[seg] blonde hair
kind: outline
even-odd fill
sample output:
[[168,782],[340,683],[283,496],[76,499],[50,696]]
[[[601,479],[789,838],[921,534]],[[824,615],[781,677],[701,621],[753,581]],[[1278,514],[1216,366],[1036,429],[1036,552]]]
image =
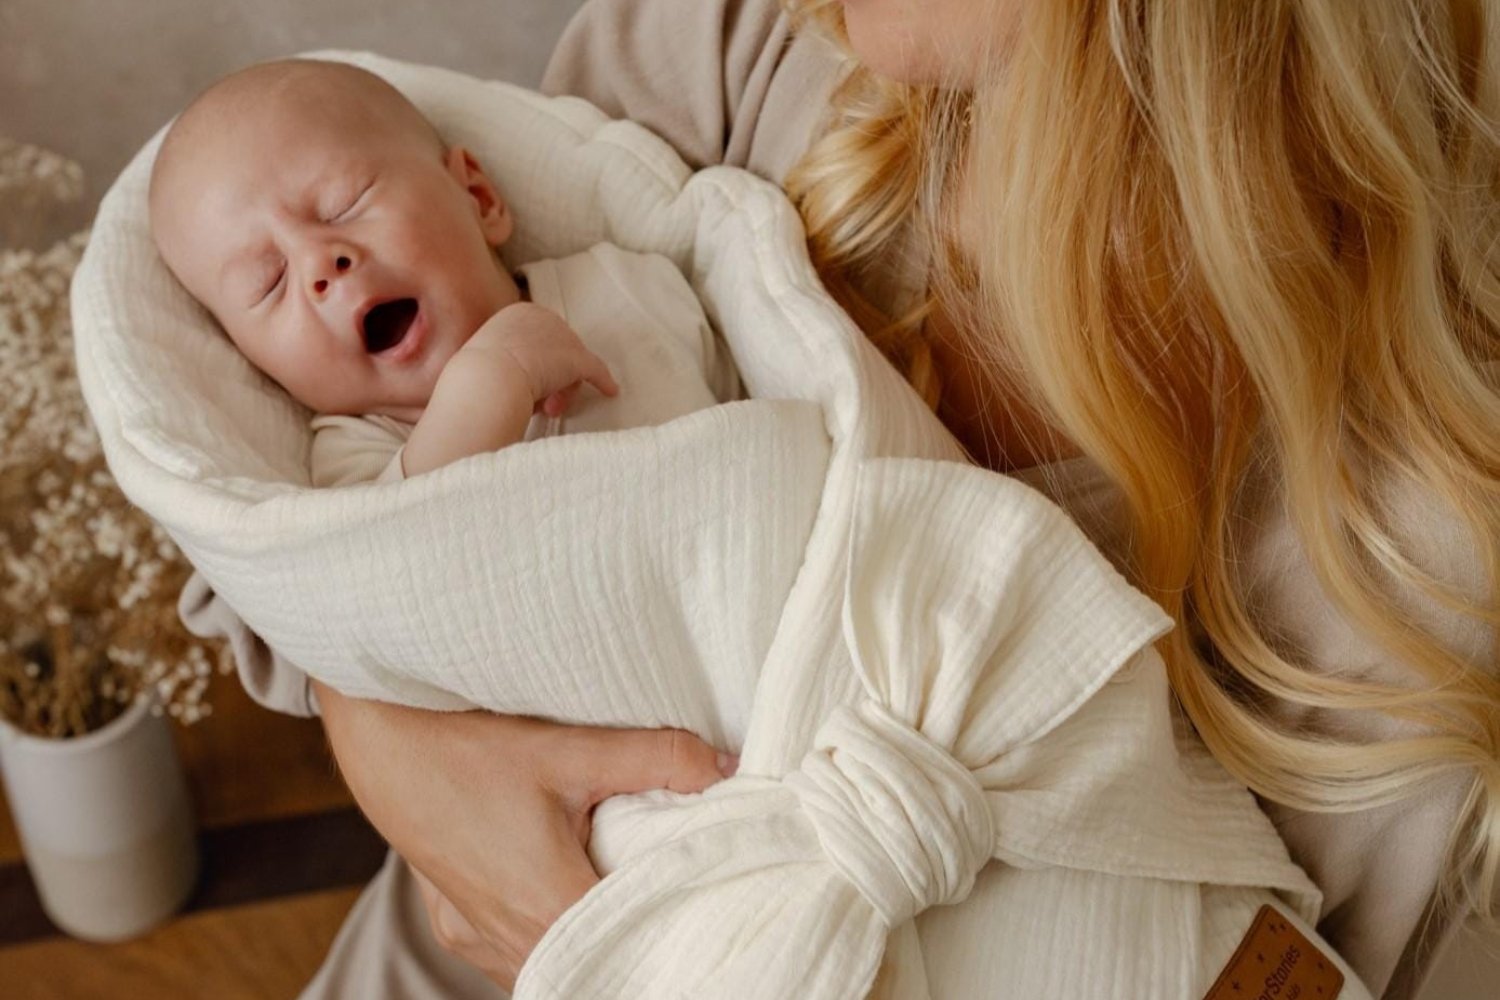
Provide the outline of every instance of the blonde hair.
[[[969,91],[891,83],[856,65],[836,93],[833,123],[788,179],[818,267],[877,343],[934,406],[941,389],[922,332],[924,314],[881,316],[859,291],[864,271],[915,218],[935,252],[930,297],[951,313],[990,384],[1018,394],[1101,466],[1122,491],[1131,517],[1131,570],[1137,583],[1180,624],[1160,645],[1176,696],[1216,758],[1257,793],[1300,810],[1353,810],[1407,799],[1440,775],[1464,774],[1471,783],[1446,885],[1491,918],[1500,910],[1500,687],[1492,649],[1472,664],[1441,643],[1397,594],[1403,586],[1490,627],[1500,624],[1500,392],[1494,369],[1500,347],[1500,18],[1480,0],[1244,0],[1232,3],[1061,0],[1017,5],[1021,40]],[[1236,574],[1236,501],[1247,480],[1273,472],[1319,584],[1350,622],[1412,673],[1393,683],[1300,667],[1257,627]],[[1381,484],[1416,482],[1466,529],[1490,594],[1478,603],[1418,564]],[[1410,734],[1380,744],[1309,735],[1277,722],[1273,709],[1384,712]],[[843,40],[840,5],[808,0],[789,5]],[[953,207],[962,177],[964,216],[984,220],[957,255]]]

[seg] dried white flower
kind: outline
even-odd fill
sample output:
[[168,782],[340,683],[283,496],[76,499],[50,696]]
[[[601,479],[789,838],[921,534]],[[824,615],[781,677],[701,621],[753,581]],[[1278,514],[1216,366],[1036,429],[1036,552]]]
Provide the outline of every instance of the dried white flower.
[[33,210],[78,197],[83,180],[76,166],[58,156],[0,138],[0,442],[0,671],[0,711],[31,731],[62,737],[102,723],[148,691],[156,690],[184,723],[207,716],[203,699],[211,663],[233,669],[228,649],[216,644],[211,651],[183,630],[175,617],[176,596],[189,570],[163,530],[125,500],[111,477],[78,387],[67,291],[88,236],[81,232],[41,250],[21,247],[10,227]]

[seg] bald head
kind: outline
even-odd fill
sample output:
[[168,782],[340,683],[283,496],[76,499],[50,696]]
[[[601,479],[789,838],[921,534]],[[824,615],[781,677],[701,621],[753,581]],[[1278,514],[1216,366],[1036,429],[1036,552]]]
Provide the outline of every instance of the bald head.
[[158,224],[173,189],[207,147],[233,140],[234,135],[257,135],[259,124],[272,117],[291,130],[327,131],[367,141],[427,145],[440,156],[446,146],[434,127],[406,97],[379,76],[349,64],[315,60],[287,59],[254,65],[223,78],[196,97],[169,128],[157,156],[151,177],[149,198],[153,228]]
[[[342,64],[285,60],[256,66],[220,81],[193,102],[164,137],[150,181],[151,234],[163,260],[185,289],[210,311],[245,357],[308,407],[327,413],[386,413],[408,419],[423,408],[446,359],[496,311],[520,296],[494,252],[513,232],[509,207],[471,152],[459,145],[446,147],[428,121],[396,89],[366,71]],[[399,303],[403,323],[367,325],[373,304]],[[411,356],[390,354],[388,338],[397,325],[397,337],[414,336]]]

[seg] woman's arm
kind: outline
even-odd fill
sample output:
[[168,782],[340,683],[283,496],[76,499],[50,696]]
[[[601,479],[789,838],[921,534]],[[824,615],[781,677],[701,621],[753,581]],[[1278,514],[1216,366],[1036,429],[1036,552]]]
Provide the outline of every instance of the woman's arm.
[[352,793],[375,827],[426,880],[423,890],[438,940],[510,991],[523,961],[555,919],[599,880],[586,854],[593,806],[609,796],[658,788],[697,793],[733,771],[736,762],[683,730],[621,730],[557,725],[534,719],[479,712],[442,713],[347,697],[313,681],[329,741]]

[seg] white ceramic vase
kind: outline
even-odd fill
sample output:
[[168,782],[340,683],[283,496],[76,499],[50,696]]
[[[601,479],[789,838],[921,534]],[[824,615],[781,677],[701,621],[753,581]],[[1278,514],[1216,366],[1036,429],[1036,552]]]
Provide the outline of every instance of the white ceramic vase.
[[136,937],[181,908],[196,883],[199,861],[194,821],[183,770],[165,719],[151,712],[151,702],[142,699],[99,731],[71,739],[48,739],[27,735],[0,719],[0,769],[27,863],[48,916],[67,933],[86,940],[108,942]]

